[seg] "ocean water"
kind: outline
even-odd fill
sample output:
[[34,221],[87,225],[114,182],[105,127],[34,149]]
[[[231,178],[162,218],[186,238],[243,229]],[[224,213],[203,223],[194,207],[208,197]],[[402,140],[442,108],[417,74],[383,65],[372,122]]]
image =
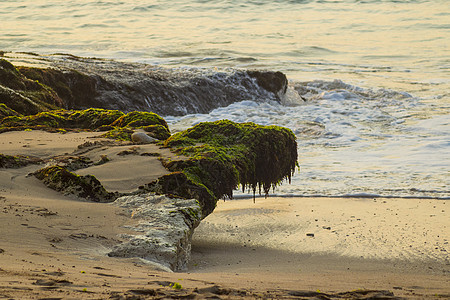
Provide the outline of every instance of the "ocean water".
[[178,69],[195,68],[212,72],[222,72],[228,69],[265,69],[284,72],[289,78],[289,89],[281,103],[265,99],[238,102],[226,107],[220,107],[207,114],[186,115],[181,117],[165,116],[174,132],[204,121],[230,119],[234,121],[281,125],[292,129],[298,138],[300,170],[294,177],[291,185],[286,184],[275,190],[275,194],[309,196],[313,195],[338,197],[346,195],[365,196],[450,198],[450,6],[447,0],[424,1],[370,0],[286,0],[270,1],[262,0],[244,1],[230,0],[150,1],[82,0],[76,1],[48,0],[2,0],[0,4],[0,51],[31,52],[45,54],[62,53],[143,63]]

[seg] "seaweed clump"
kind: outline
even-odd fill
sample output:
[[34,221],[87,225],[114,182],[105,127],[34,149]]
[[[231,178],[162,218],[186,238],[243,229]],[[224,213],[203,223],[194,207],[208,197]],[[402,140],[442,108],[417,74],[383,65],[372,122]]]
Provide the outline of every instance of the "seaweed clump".
[[107,192],[100,182],[92,175],[81,176],[71,172],[61,166],[51,166],[39,170],[33,173],[35,177],[43,181],[43,183],[54,190],[68,194],[73,194],[79,197],[96,202],[111,202],[115,200],[116,196],[114,193]]
[[297,158],[297,144],[295,136],[291,130],[277,126],[263,126],[252,123],[236,123],[226,120],[201,123],[187,130],[173,135],[164,142],[164,146],[170,148],[178,154],[190,157],[186,160],[172,161],[164,161],[165,166],[173,173],[164,176],[149,185],[149,189],[159,193],[170,193],[184,197],[193,197],[199,200],[203,210],[203,218],[214,210],[217,200],[221,198],[232,198],[234,189],[241,185],[243,190],[249,188],[255,194],[257,190],[267,196],[271,188],[275,188],[285,180],[290,180],[298,165]]

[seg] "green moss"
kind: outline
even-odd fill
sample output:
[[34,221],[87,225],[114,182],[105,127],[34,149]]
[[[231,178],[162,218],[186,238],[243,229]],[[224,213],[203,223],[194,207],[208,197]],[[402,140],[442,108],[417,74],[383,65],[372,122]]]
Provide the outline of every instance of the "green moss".
[[154,182],[155,191],[160,190],[167,192],[174,191],[176,195],[198,199],[202,207],[204,217],[214,210],[217,199],[225,197],[232,198],[234,189],[241,185],[244,191],[247,187],[254,192],[258,191],[267,195],[270,189],[282,183],[284,179],[290,179],[298,165],[297,160],[297,145],[295,136],[291,130],[276,126],[263,126],[252,123],[239,124],[226,120],[201,123],[185,131],[173,135],[164,142],[164,146],[170,148],[177,153],[189,157],[189,160],[165,162],[165,166],[174,173],[166,175],[162,186],[159,182]]
[[59,110],[55,111],[51,111],[43,112],[33,115],[27,116],[13,116],[4,118],[2,124],[3,127],[25,127],[42,126],[55,128],[59,128],[66,127],[67,123],[66,116],[68,113],[68,111]]
[[87,129],[96,129],[102,126],[109,125],[125,114],[117,110],[110,110],[94,108],[90,108],[90,109],[74,111],[68,116],[67,120],[71,127],[77,127]]
[[131,136],[133,132],[133,130],[128,128],[124,128],[116,127],[115,128],[101,135],[100,137],[112,139],[122,141],[131,141]]
[[183,288],[182,285],[176,282],[175,282],[169,286],[173,288],[174,289],[178,289],[176,290],[181,289]]
[[107,192],[98,180],[94,176],[90,175],[81,176],[71,172],[60,166],[51,166],[39,170],[34,173],[35,177],[41,180],[49,187],[55,190],[68,194],[73,194],[79,197],[85,198],[85,199],[97,202],[111,202],[115,200],[115,194]]
[[0,79],[1,77],[0,83],[3,85],[12,89],[18,89],[23,90],[27,88],[27,83],[23,80],[25,79],[23,75],[9,62],[3,59],[0,59]]
[[49,87],[34,80],[31,80],[27,78],[17,69],[10,63],[4,59],[0,59],[0,102],[3,103],[12,109],[22,114],[28,115],[48,110],[55,109],[62,106],[63,102],[56,92]]
[[146,126],[142,127],[149,135],[157,139],[161,140],[165,140],[171,136],[170,132],[167,127],[166,127],[162,125],[148,125],[150,126]]
[[20,114],[15,111],[14,110],[10,108],[6,105],[2,103],[0,103],[0,120],[5,117],[12,116],[20,116]]
[[[3,112],[9,115],[4,117],[0,126],[0,132],[13,130],[36,129],[51,131],[67,129],[110,130],[101,136],[103,137],[118,140],[127,141],[131,141],[131,135],[133,131],[128,125],[127,121],[131,120],[132,124],[146,124],[144,128],[149,134],[158,139],[163,140],[167,139],[171,135],[164,120],[156,114],[147,112],[134,112],[126,115],[118,110],[111,110],[92,108],[84,110],[56,110],[48,111],[26,116],[18,115],[11,115],[15,111],[8,109],[7,105],[0,105],[0,113]],[[121,128],[119,125],[125,125]],[[143,115],[142,119],[138,118]],[[128,119],[124,118],[128,115]]]
[[151,112],[146,112],[134,111],[124,115],[122,115],[110,125],[115,128],[102,135],[102,137],[110,138],[118,140],[131,141],[131,135],[134,131],[130,128],[142,128],[155,138],[162,140],[166,139],[170,136],[170,132],[167,124],[164,119],[156,114]]
[[[98,128],[107,126],[125,114],[116,110],[96,109],[92,108],[85,110],[55,110],[42,112],[34,115],[23,116],[21,115],[5,117],[0,125],[0,132],[11,130],[22,130],[27,128],[47,130],[49,128],[84,129],[91,130],[95,130]],[[121,139],[130,140],[130,138],[123,138]],[[131,130],[121,130],[128,132]],[[110,136],[115,135],[112,132]]]
[[88,106],[92,103],[95,103],[95,98],[97,94],[96,89],[96,79],[94,78],[74,70],[67,70],[63,71],[55,69],[49,68],[17,67],[18,71],[28,78],[39,82],[53,89],[63,101],[64,105],[63,106],[67,108],[71,108],[75,106],[75,104]]
[[47,112],[43,112],[26,118],[29,123],[29,125],[42,125],[55,128],[60,128],[67,127],[67,120],[64,116],[64,111],[51,111]]
[[155,113],[149,112],[133,111],[123,116],[118,119],[111,125],[121,127],[131,127],[135,128],[140,127],[152,125],[161,125],[169,130],[168,126],[165,120]]

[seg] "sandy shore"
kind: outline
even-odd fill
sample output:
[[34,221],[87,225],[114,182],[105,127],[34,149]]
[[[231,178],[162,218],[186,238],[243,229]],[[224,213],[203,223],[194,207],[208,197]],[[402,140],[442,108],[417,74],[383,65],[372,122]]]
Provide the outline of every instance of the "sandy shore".
[[[192,260],[189,270],[184,273],[170,273],[159,271],[139,259],[123,259],[107,257],[105,253],[120,240],[119,234],[128,232],[123,226],[131,223],[120,208],[107,204],[86,202],[48,189],[37,179],[25,175],[43,166],[31,166],[19,169],[0,169],[0,298],[29,299],[106,299],[182,297],[199,298],[293,298],[336,297],[359,298],[378,295],[412,298],[444,298],[450,296],[449,227],[448,208],[445,200],[411,199],[289,198],[247,199],[219,202],[215,211],[203,221],[194,234]],[[0,153],[31,155],[43,158],[72,152],[79,145],[96,139],[96,133],[51,134],[38,131],[28,132],[12,132],[0,134]],[[118,151],[107,147],[89,153],[94,161],[106,151],[116,164],[112,170],[95,168],[90,170],[110,189],[131,190],[165,172],[156,158],[148,156],[144,162],[140,156],[116,156]],[[140,147],[139,151],[152,152],[163,151],[150,144],[148,150]],[[132,167],[141,168],[139,172],[128,172]],[[153,171],[142,174],[147,168]]]

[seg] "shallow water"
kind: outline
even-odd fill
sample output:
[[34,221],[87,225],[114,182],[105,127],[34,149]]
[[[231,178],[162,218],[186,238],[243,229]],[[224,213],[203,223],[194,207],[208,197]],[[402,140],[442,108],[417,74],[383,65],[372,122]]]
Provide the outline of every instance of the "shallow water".
[[52,1],[10,0],[0,2],[0,50],[45,53],[65,52],[77,55],[110,58],[177,68],[193,67],[219,71],[224,68],[250,68],[278,70],[288,75],[291,87],[282,104],[269,101],[246,101],[234,104],[227,108],[219,108],[208,114],[177,117],[166,116],[175,132],[198,122],[226,118],[241,122],[248,121],[286,126],[292,129],[298,137],[301,170],[290,185],[284,185],[275,193],[303,195],[370,195],[450,198],[450,130],[449,119],[450,61],[449,56],[450,26],[450,8],[447,1],[342,0],[332,1],[323,0],[235,1],[192,0],[188,1],[114,1],[110,0]]

